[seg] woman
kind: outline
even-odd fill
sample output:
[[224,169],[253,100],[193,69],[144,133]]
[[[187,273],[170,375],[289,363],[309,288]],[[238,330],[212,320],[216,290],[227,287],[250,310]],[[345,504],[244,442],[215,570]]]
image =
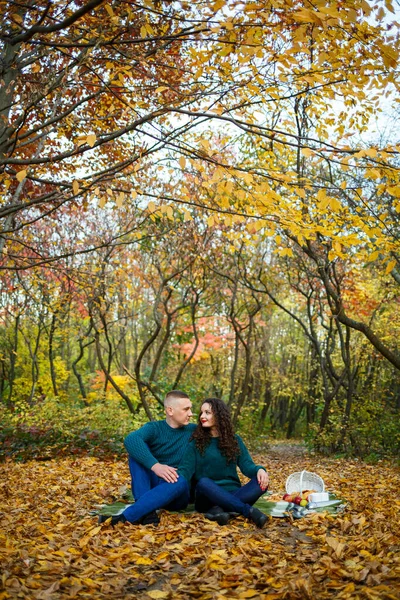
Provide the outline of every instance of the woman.
[[[267,488],[269,479],[268,474],[262,466],[255,465],[245,445],[239,436],[235,435],[227,406],[219,398],[208,398],[202,404],[198,425],[192,436],[192,440],[178,470],[179,475],[184,477],[189,484],[193,476],[196,484],[195,509],[222,525],[235,516],[242,514],[256,524],[259,528],[263,527],[268,518],[264,513],[252,506]],[[250,481],[242,487],[237,472],[237,465],[245,476],[249,477]]]

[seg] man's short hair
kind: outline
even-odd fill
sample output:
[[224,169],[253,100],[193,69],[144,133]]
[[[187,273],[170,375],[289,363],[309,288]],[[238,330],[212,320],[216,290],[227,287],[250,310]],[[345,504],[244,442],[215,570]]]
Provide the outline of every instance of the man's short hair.
[[170,406],[175,400],[184,399],[189,399],[189,396],[185,393],[181,391],[177,390],[172,390],[166,394],[164,401],[164,406]]

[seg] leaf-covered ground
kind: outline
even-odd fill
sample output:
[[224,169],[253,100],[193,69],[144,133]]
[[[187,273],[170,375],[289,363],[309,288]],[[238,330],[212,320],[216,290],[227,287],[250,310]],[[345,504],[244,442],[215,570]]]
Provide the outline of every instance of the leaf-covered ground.
[[103,461],[92,457],[21,463],[7,462],[1,465],[1,498],[0,563],[1,567],[0,598],[65,599],[69,598],[210,599],[250,598],[267,600],[280,599],[400,599],[400,476],[398,467],[384,462],[371,466],[358,461],[330,459],[306,455],[299,447],[275,445],[257,459],[269,467],[273,499],[281,499],[288,474],[305,468],[322,476],[328,490],[347,500],[346,511],[338,516],[316,514],[293,522],[285,519],[272,519],[262,531],[240,517],[224,528],[205,520],[203,516],[163,513],[160,526],[99,525],[90,512],[96,505],[112,501],[129,481],[126,461]]

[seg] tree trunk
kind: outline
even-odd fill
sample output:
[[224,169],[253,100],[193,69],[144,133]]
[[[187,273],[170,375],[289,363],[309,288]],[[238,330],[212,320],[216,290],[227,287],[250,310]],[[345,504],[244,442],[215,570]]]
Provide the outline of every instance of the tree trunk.
[[242,341],[244,347],[245,357],[245,369],[241,392],[232,420],[234,427],[236,426],[239,416],[244,405],[247,397],[249,393],[249,388],[251,372],[251,340],[253,329],[253,315],[251,315],[250,318],[248,333],[246,342]]
[[36,389],[37,382],[39,378],[38,352],[42,330],[42,315],[38,325],[38,331],[36,336],[35,345],[33,351],[30,344],[27,340],[32,363],[31,366],[31,371],[32,383],[31,390],[28,401],[29,404],[32,404],[34,396]]
[[84,353],[84,348],[88,346],[94,342],[94,339],[83,346],[82,339],[79,339],[79,344],[80,350],[77,358],[72,363],[72,369],[78,382],[79,387],[81,395],[83,399],[85,405],[88,406],[86,391],[84,386],[82,377],[77,368],[78,364],[83,357]]
[[96,331],[95,336],[95,340],[98,359],[106,378],[111,384],[117,392],[125,401],[131,414],[135,414],[135,409],[129,397],[121,389],[115,381],[108,370],[103,360],[101,351],[100,342],[100,335],[98,331]]
[[14,334],[13,345],[10,356],[10,363],[9,386],[9,391],[7,404],[11,408],[12,400],[13,387],[15,376],[15,367],[18,349],[18,335],[20,315],[18,314],[16,317],[15,321]]
[[265,385],[263,404],[263,405],[260,417],[260,422],[262,426],[265,424],[266,416],[267,418],[268,411],[271,405],[272,399],[272,397],[271,382],[268,376]]
[[235,340],[234,355],[234,359],[230,375],[230,391],[228,403],[228,406],[231,407],[233,403],[235,395],[235,382],[236,378],[239,359],[239,335],[235,329]]
[[306,403],[300,400],[296,402],[294,400],[290,406],[289,414],[288,419],[288,424],[286,438],[289,439],[294,435],[297,422],[301,415]]
[[56,375],[54,363],[53,344],[54,340],[54,336],[56,325],[56,314],[54,313],[52,317],[49,334],[49,353],[50,371],[53,390],[55,396],[58,397],[58,392],[56,379]]
[[182,364],[178,372],[172,387],[176,389],[185,369],[189,365],[197,350],[199,343],[199,339],[196,324],[196,311],[199,300],[199,295],[195,292],[195,299],[191,306],[191,318],[193,333],[195,340],[192,350],[187,358]]

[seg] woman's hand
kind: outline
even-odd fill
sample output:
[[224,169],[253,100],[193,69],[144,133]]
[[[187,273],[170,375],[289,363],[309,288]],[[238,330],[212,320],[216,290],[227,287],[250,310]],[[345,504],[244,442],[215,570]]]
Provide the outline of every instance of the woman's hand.
[[267,489],[269,481],[269,476],[267,472],[263,469],[259,469],[257,472],[257,480],[259,484],[262,491],[264,491]]

